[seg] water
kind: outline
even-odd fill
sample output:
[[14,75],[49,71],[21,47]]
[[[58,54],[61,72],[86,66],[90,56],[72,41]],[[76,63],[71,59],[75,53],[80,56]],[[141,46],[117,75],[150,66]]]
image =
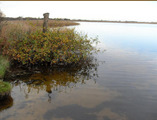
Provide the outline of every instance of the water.
[[[54,70],[49,72],[36,73],[32,75],[23,77],[16,78],[16,81],[11,83],[13,87],[11,95],[12,97],[5,110],[1,104],[0,115],[0,120],[23,120],[27,119],[32,120],[156,120],[157,118],[157,46],[157,25],[145,24],[102,23],[91,23],[81,22],[81,24],[74,29],[86,33],[91,37],[98,37],[101,42],[99,46],[102,49],[107,51],[94,56],[97,58],[96,65],[82,66],[81,68],[61,70]],[[30,80],[34,80],[33,84],[29,83]]]

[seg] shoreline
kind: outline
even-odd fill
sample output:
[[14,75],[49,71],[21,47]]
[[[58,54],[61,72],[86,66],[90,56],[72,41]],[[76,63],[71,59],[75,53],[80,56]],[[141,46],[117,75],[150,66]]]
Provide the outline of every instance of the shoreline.
[[[64,21],[69,22],[97,22],[112,23],[126,23],[141,24],[157,24],[157,22],[147,22],[133,21],[120,21],[112,20],[114,21],[110,20],[88,20],[74,19],[55,19],[49,18],[50,21],[62,22],[66,22]],[[28,21],[26,20],[33,21],[37,21],[35,20],[40,21],[44,20],[41,18],[40,19],[34,18],[30,18],[32,17],[28,18],[27,17],[25,18],[19,18],[5,17],[4,20],[11,21]]]
[[131,21],[106,21],[92,20],[73,20],[71,21],[78,22],[98,22],[111,23],[126,23],[139,24],[157,24],[157,22],[145,22]]

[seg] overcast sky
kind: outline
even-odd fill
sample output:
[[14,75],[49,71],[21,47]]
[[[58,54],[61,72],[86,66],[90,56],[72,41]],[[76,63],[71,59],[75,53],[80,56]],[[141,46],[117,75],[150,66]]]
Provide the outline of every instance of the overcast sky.
[[103,20],[123,20],[144,21],[156,21],[157,23],[157,1],[0,1],[0,8],[4,13],[7,17],[20,17],[18,16],[27,17],[38,17],[42,18],[43,17],[43,13],[48,12],[50,13],[50,18],[63,18],[78,19],[82,19]]

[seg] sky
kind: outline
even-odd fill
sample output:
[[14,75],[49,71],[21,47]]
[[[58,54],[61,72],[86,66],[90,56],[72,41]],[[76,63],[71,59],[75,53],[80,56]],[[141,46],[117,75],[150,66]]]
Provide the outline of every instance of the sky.
[[50,18],[63,18],[76,19],[97,20],[119,20],[126,21],[124,20],[131,21],[143,21],[148,22],[146,21],[153,22],[157,22],[157,1],[0,1],[0,8],[2,12],[7,16],[5,17],[20,17],[18,16],[25,17],[30,17],[43,18],[43,13],[49,12],[50,14]]

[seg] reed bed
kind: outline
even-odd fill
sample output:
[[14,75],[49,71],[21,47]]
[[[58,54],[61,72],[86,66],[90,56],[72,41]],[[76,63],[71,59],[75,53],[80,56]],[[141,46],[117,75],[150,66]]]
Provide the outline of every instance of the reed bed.
[[[14,21],[8,21],[8,23],[15,24],[20,24],[24,26],[24,27],[27,26],[42,27],[43,27],[43,20],[16,20]],[[63,20],[49,20],[48,23],[48,25],[50,28],[55,27],[72,26],[74,25],[78,25],[80,24],[73,21]]]

